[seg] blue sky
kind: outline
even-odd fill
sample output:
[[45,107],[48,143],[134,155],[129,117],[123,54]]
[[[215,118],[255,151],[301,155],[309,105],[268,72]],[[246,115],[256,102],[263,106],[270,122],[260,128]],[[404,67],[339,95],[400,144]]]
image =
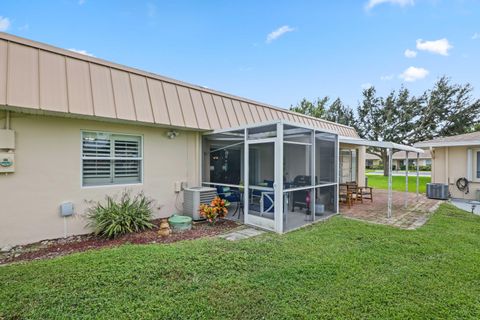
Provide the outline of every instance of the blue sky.
[[377,0],[335,1],[141,1],[71,0],[43,1],[2,0],[0,7],[0,30],[67,49],[82,50],[97,57],[211,88],[287,108],[305,97],[311,99],[323,96],[339,97],[355,108],[363,87],[374,85],[381,95],[400,87],[402,83],[414,93],[419,93],[433,84],[438,77],[448,74],[456,83],[470,82],[475,88],[475,95],[480,97],[480,1],[468,0]]

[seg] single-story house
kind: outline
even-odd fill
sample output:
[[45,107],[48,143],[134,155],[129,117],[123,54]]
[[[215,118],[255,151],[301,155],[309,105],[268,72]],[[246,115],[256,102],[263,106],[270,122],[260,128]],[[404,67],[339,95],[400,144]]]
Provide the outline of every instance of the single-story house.
[[[474,132],[458,135],[438,138],[417,143],[415,147],[422,148],[430,151],[432,158],[432,183],[440,183],[448,185],[450,194],[452,198],[473,199],[480,200],[480,132]],[[457,187],[457,183],[460,178],[465,178],[468,182],[468,188],[463,188],[464,181],[460,181]],[[459,187],[465,190],[460,190]]]
[[[323,211],[338,213],[338,183],[344,181],[364,181],[364,166],[366,141],[359,138],[354,128],[307,116],[259,102],[187,83],[4,33],[0,33],[0,129],[0,191],[1,197],[0,222],[0,247],[90,232],[82,215],[93,201],[102,201],[106,195],[115,195],[127,189],[134,193],[142,191],[156,201],[154,217],[167,217],[182,210],[183,188],[210,185],[235,186],[245,190],[245,223],[281,232],[289,230],[282,225],[295,212],[323,201]],[[377,146],[405,148],[399,145],[372,142]],[[259,202],[266,206],[269,200],[276,206],[258,208]],[[290,210],[279,210],[288,202]],[[419,149],[404,147],[413,152]]]
[[[407,152],[403,151],[398,151],[393,154],[392,162],[394,170],[400,170],[400,168],[404,167],[406,162],[407,156]],[[367,152],[365,158],[366,160],[365,165],[367,169],[368,169],[382,165],[382,159],[376,155],[371,154]],[[418,166],[422,167],[432,166],[432,160],[431,155],[429,150],[425,150],[424,153],[419,154],[418,161]],[[417,157],[416,153],[412,152],[408,152],[408,161],[410,166],[417,166]]]

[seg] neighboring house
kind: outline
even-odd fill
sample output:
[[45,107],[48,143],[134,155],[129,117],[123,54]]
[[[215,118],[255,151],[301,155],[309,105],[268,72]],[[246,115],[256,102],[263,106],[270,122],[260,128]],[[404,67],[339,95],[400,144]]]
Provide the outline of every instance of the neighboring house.
[[[393,154],[392,160],[392,164],[393,170],[399,170],[405,166],[407,153],[404,151],[398,151]],[[382,165],[382,160],[377,156],[372,154],[366,153],[365,159],[367,160],[365,164],[367,169],[368,169]],[[425,150],[425,152],[419,154],[418,161],[420,167],[427,167],[432,165],[432,160],[431,155],[429,150]],[[410,166],[417,166],[417,157],[416,153],[408,152],[408,160]]]
[[[430,151],[432,155],[432,182],[448,184],[451,195],[454,198],[475,199],[480,200],[480,132],[459,135],[439,138],[414,144],[416,147],[425,149]],[[469,182],[469,192],[467,193],[458,189],[457,182],[461,178],[466,178]]]
[[[328,167],[330,198],[333,210],[337,210],[336,190],[338,181],[364,181],[364,165],[365,147],[353,128],[303,115],[240,97],[197,86],[7,34],[0,32],[0,125],[6,129],[0,129],[0,192],[1,196],[0,225],[0,247],[90,232],[82,215],[93,201],[102,201],[106,195],[115,195],[126,189],[136,192],[142,191],[156,201],[154,217],[166,217],[182,210],[182,187],[200,186],[208,175],[227,182],[232,179],[241,180],[241,169],[246,166],[241,151],[208,148],[204,142],[204,134],[224,129],[239,128],[271,123],[287,128],[287,123],[298,125],[318,137],[315,163],[317,170]],[[285,149],[285,157],[292,156],[294,165],[283,170],[290,181],[302,181],[300,173],[312,174],[314,166],[307,158],[303,163],[296,161],[299,149],[308,149],[308,143],[294,142],[293,136]],[[260,165],[262,147],[252,145],[251,166]],[[66,213],[72,203],[74,215],[66,217],[59,215],[62,203]],[[201,170],[206,155],[211,162],[206,173]],[[252,167],[249,171],[254,179],[265,179]],[[332,147],[333,153],[321,153],[327,145]],[[315,176],[315,182],[322,183],[322,176]],[[341,139],[355,143],[337,143]],[[294,130],[285,131],[286,136]],[[220,158],[224,162],[215,164]]]

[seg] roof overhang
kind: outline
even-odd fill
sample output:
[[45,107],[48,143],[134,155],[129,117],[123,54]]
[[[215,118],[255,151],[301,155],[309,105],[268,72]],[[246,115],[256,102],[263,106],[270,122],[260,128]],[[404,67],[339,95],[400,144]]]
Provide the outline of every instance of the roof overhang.
[[422,142],[415,144],[415,147],[422,148],[426,148],[445,147],[466,146],[480,146],[480,141],[454,141],[450,142],[430,142],[422,143]]
[[384,141],[372,141],[364,139],[339,136],[339,142],[342,143],[371,147],[384,148],[388,149],[406,151],[418,153],[422,153],[425,151],[422,149],[396,143]]

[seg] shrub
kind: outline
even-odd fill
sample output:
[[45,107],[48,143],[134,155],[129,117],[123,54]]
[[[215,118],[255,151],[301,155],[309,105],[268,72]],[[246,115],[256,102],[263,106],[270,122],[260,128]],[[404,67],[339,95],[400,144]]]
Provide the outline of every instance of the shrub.
[[[431,171],[431,165],[427,165],[425,166],[419,166],[419,171]],[[409,171],[416,171],[417,169],[416,165],[409,165]],[[405,165],[401,165],[400,168],[400,170],[405,170],[406,168],[406,166]]]
[[123,234],[135,232],[153,228],[154,224],[150,222],[152,219],[152,206],[153,200],[146,197],[143,192],[132,197],[128,191],[123,191],[118,202],[112,196],[106,196],[106,204],[98,202],[92,207],[87,210],[87,218],[89,221],[88,226],[93,228],[96,235],[108,238],[114,238]]
[[210,204],[201,204],[199,209],[200,215],[208,220],[212,224],[216,223],[217,219],[225,217],[228,213],[228,209],[227,207],[231,204],[226,200],[222,199],[217,196],[212,200]]

